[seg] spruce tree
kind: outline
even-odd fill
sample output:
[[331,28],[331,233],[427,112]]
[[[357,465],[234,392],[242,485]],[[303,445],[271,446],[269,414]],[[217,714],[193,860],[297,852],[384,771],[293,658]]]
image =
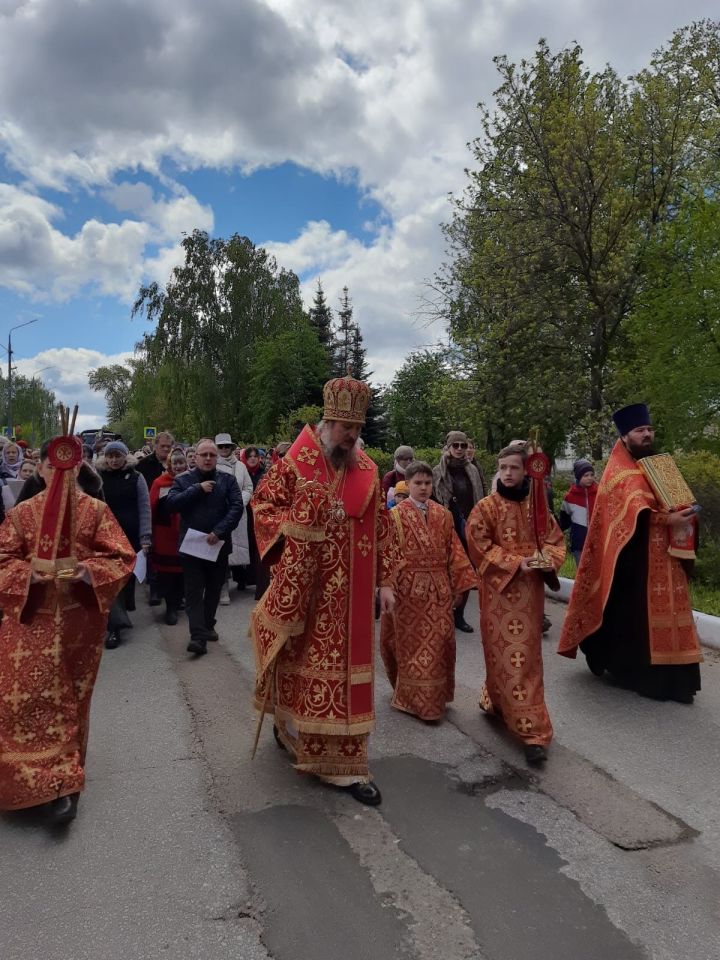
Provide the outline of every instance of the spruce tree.
[[[344,286],[340,301],[340,309],[338,313],[338,325],[335,332],[334,357],[333,367],[335,376],[341,377],[347,375],[348,367],[352,366],[356,327],[353,321],[353,309],[347,286]],[[357,372],[353,370],[352,374],[357,377]]]
[[318,278],[317,288],[312,306],[309,311],[309,317],[310,323],[327,355],[329,367],[333,367],[334,338],[333,327],[333,314],[326,300],[321,282]]

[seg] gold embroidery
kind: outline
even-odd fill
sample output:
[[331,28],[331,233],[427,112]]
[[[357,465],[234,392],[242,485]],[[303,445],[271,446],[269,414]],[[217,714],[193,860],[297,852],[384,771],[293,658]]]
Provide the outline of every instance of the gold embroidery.
[[370,540],[365,533],[357,543],[358,550],[360,551],[363,557],[366,557],[372,548],[372,544]]
[[297,457],[298,462],[309,464],[313,468],[319,455],[319,450],[311,448],[307,446],[302,446],[300,453]]

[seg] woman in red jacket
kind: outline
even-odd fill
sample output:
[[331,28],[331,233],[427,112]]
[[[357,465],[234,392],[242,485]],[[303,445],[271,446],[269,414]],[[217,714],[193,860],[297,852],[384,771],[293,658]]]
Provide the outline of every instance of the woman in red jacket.
[[175,449],[170,455],[167,470],[153,481],[150,493],[150,501],[152,513],[152,548],[151,557],[158,573],[158,589],[166,604],[165,622],[169,625],[177,624],[179,611],[183,596],[183,574],[178,555],[180,514],[167,512],[165,500],[176,476],[186,471],[187,465],[184,453],[181,449]]

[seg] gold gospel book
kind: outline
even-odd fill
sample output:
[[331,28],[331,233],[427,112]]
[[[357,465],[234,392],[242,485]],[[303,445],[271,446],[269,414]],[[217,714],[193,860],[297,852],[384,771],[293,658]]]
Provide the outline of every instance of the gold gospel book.
[[695,498],[672,457],[668,454],[660,454],[641,458],[638,463],[661,504],[671,511],[688,507],[695,502]]

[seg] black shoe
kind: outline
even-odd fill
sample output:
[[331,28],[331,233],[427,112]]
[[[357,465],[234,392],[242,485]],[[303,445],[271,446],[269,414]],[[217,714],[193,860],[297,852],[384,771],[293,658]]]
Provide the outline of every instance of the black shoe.
[[121,639],[118,633],[113,631],[108,633],[105,642],[105,649],[116,649],[121,644]]
[[552,622],[550,620],[547,616],[543,615],[542,629],[542,633],[545,634],[550,630],[552,626]]
[[197,639],[191,639],[187,647],[187,651],[195,654],[201,656],[207,653],[207,647],[205,639],[195,638]]
[[215,630],[210,628],[207,632],[207,640],[213,642],[217,642],[219,639],[219,635]]
[[165,623],[168,625],[176,625],[178,622],[178,615],[177,611],[173,608],[167,608],[165,618]]
[[468,623],[464,619],[460,619],[455,621],[455,629],[465,633],[474,633],[474,628]]
[[161,605],[161,598],[155,593],[151,591],[148,602],[149,606],[153,607]]
[[377,806],[381,804],[382,800],[381,794],[377,786],[372,782],[367,783],[355,783],[343,788],[347,792],[357,801],[369,806]]
[[541,764],[547,760],[547,751],[542,745],[531,744],[524,747],[525,758],[528,764],[535,765]]
[[77,809],[79,797],[79,792],[59,798],[51,802],[51,818],[53,823],[58,824],[66,824],[74,820],[77,814]]
[[276,725],[273,725],[273,733],[276,744],[281,750],[286,751],[286,746],[282,741],[280,737],[278,729]]

